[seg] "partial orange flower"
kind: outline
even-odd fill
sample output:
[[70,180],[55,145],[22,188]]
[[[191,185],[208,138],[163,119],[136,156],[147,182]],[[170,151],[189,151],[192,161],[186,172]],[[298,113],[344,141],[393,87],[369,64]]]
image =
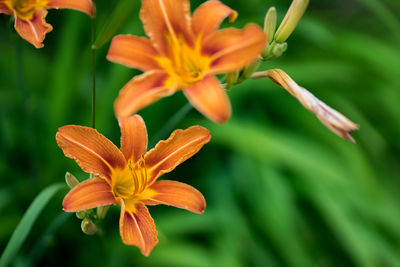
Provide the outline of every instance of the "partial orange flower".
[[37,48],[43,47],[43,43],[46,34],[52,30],[52,26],[46,23],[45,18],[47,14],[47,9],[54,9],[65,8],[79,10],[93,17],[95,10],[94,6],[91,0],[0,0],[0,14],[2,13],[14,16],[15,20],[14,26],[19,35],[24,39],[32,44]]
[[119,122],[121,129],[121,149],[117,148],[112,142],[92,128],[72,125],[61,127],[56,136],[57,143],[67,157],[73,158],[84,171],[99,176],[87,180],[74,187],[64,198],[63,207],[66,212],[75,212],[112,204],[120,204],[121,210],[119,227],[122,240],[125,244],[138,246],[143,254],[148,256],[158,241],[154,222],[145,205],[151,205],[166,204],[201,214],[205,210],[206,202],[201,193],[189,185],[174,181],[156,181],[163,174],[171,171],[178,165],[198,152],[211,138],[208,130],[199,126],[194,126],[184,130],[177,130],[165,141],[160,141],[154,148],[147,152],[147,133],[145,124],[139,114],[125,118],[121,118]]
[[117,117],[126,117],[149,105],[162,97],[170,95],[181,89],[195,108],[207,117],[215,122],[222,123],[228,120],[231,113],[231,109],[228,97],[215,75],[234,71],[240,69],[254,61],[262,52],[266,43],[266,37],[262,29],[254,24],[249,24],[242,30],[230,28],[217,31],[224,18],[228,17],[231,22],[235,20],[237,16],[236,12],[219,1],[211,0],[204,3],[190,17],[190,4],[188,0],[142,0],[142,5],[140,17],[144,25],[144,30],[151,39],[129,35],[119,35],[113,39],[106,59],[111,61],[144,71],[142,75],[135,77],[124,86],[114,104],[115,113]]

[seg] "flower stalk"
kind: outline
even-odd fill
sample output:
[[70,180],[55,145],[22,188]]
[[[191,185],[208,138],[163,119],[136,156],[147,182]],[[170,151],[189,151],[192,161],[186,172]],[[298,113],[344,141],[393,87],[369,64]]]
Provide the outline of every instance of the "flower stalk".
[[92,43],[91,47],[92,53],[92,128],[94,128],[95,130],[96,122],[95,124],[96,116],[96,67],[96,52],[97,48],[95,44],[96,40],[96,16],[95,14],[92,18]]

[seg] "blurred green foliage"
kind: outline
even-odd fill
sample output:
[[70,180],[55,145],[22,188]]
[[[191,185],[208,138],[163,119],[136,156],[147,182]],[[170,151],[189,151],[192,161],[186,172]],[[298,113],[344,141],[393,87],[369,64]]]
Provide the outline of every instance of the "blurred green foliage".
[[[168,207],[154,207],[150,209],[157,226],[160,241],[149,258],[142,257],[137,248],[123,245],[118,234],[118,207],[112,207],[97,236],[86,236],[81,232],[79,220],[62,212],[61,201],[66,192],[59,193],[44,210],[14,262],[13,266],[210,266],[400,266],[400,153],[400,2],[396,0],[378,0],[336,1],[320,0],[311,2],[308,10],[294,33],[288,40],[289,48],[282,58],[263,64],[262,69],[281,67],[300,84],[359,124],[362,128],[354,134],[358,144],[354,145],[334,135],[287,93],[268,80],[248,81],[230,90],[234,115],[228,124],[220,125],[212,124],[194,110],[176,127],[180,129],[197,123],[211,129],[213,139],[196,156],[165,177],[186,182],[198,188],[207,200],[208,206],[203,216]],[[91,21],[86,15],[70,10],[51,10],[47,19],[55,28],[45,39],[45,48],[37,50],[16,35],[7,15],[0,16],[0,252],[4,249],[17,224],[34,198],[44,187],[63,180],[66,171],[70,171],[81,180],[88,178],[72,160],[65,158],[55,142],[56,128],[68,124],[91,125]],[[112,110],[113,101],[124,84],[138,72],[105,60],[109,42],[98,50],[97,129],[119,145],[120,132]],[[282,19],[291,1],[263,0],[229,0],[222,1],[239,11],[240,16],[233,26],[241,27],[250,21],[263,25],[264,14],[272,4],[277,8],[278,18]],[[150,139],[155,136],[165,122],[187,102],[180,93],[162,100],[141,112],[147,124]],[[128,19],[118,33],[144,34],[138,17],[140,1],[132,1]],[[111,18],[113,9],[122,1],[103,1],[97,0],[97,25],[99,33]],[[192,9],[203,1],[191,1]]]

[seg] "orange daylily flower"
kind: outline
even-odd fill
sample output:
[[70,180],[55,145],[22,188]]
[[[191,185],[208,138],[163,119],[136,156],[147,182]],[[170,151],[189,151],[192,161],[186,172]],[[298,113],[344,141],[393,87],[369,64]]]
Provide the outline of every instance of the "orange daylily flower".
[[119,150],[112,142],[92,128],[73,125],[61,127],[56,136],[57,143],[67,157],[73,158],[84,171],[99,176],[87,180],[74,187],[64,198],[63,207],[66,212],[74,212],[112,204],[120,204],[121,210],[119,226],[122,240],[125,244],[138,246],[143,254],[148,256],[158,241],[154,222],[145,205],[152,205],[165,204],[188,210],[195,213],[203,213],[206,203],[201,193],[189,185],[174,181],[156,181],[163,174],[171,171],[178,165],[198,152],[211,138],[208,130],[200,126],[194,126],[184,130],[177,130],[165,141],[161,141],[151,150],[147,152],[147,133],[145,124],[139,114],[130,117],[118,119],[121,129],[121,149]]
[[43,47],[43,42],[45,38],[45,35],[53,29],[51,25],[46,23],[45,18],[47,14],[47,9],[54,9],[65,8],[79,10],[91,16],[94,16],[95,10],[94,6],[91,0],[0,0],[0,14],[2,13],[14,16],[15,20],[15,24],[14,25],[15,29],[21,37],[32,44],[37,48]]
[[229,119],[231,112],[230,103],[226,94],[215,75],[234,71],[240,69],[254,61],[264,49],[266,42],[266,37],[262,29],[254,24],[249,24],[242,30],[230,28],[217,31],[224,18],[229,16],[231,22],[237,18],[237,12],[218,1],[214,0],[207,1],[198,7],[191,18],[190,13],[190,4],[188,0],[142,0],[142,5],[140,17],[144,25],[144,30],[151,39],[129,35],[119,35],[113,38],[107,57],[111,61],[144,71],[145,73],[130,80],[121,91],[113,106],[117,117],[127,117],[161,98],[172,94],[181,88],[188,99],[196,109],[215,122],[222,123]]

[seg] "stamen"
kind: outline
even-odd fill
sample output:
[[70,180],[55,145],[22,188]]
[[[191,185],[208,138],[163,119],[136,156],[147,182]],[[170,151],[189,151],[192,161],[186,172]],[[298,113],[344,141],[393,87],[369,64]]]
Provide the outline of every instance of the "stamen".
[[129,160],[128,163],[129,169],[132,174],[133,183],[134,185],[134,189],[132,195],[135,195],[137,192],[137,190],[139,186],[139,182],[135,172],[134,167],[132,167],[132,160]]
[[139,192],[141,192],[146,188],[147,180],[147,172],[145,166],[144,156],[142,155],[141,159],[138,161],[136,166],[137,166],[136,170],[138,174],[140,177],[140,181]]
[[192,86],[203,79],[204,75],[209,68],[211,63],[211,58],[201,54],[201,40],[197,40],[194,46],[187,44],[183,36],[179,36],[179,37],[167,35],[166,39],[169,45],[170,57],[161,57],[157,59],[161,67],[170,75],[171,83],[178,83],[180,88]]

